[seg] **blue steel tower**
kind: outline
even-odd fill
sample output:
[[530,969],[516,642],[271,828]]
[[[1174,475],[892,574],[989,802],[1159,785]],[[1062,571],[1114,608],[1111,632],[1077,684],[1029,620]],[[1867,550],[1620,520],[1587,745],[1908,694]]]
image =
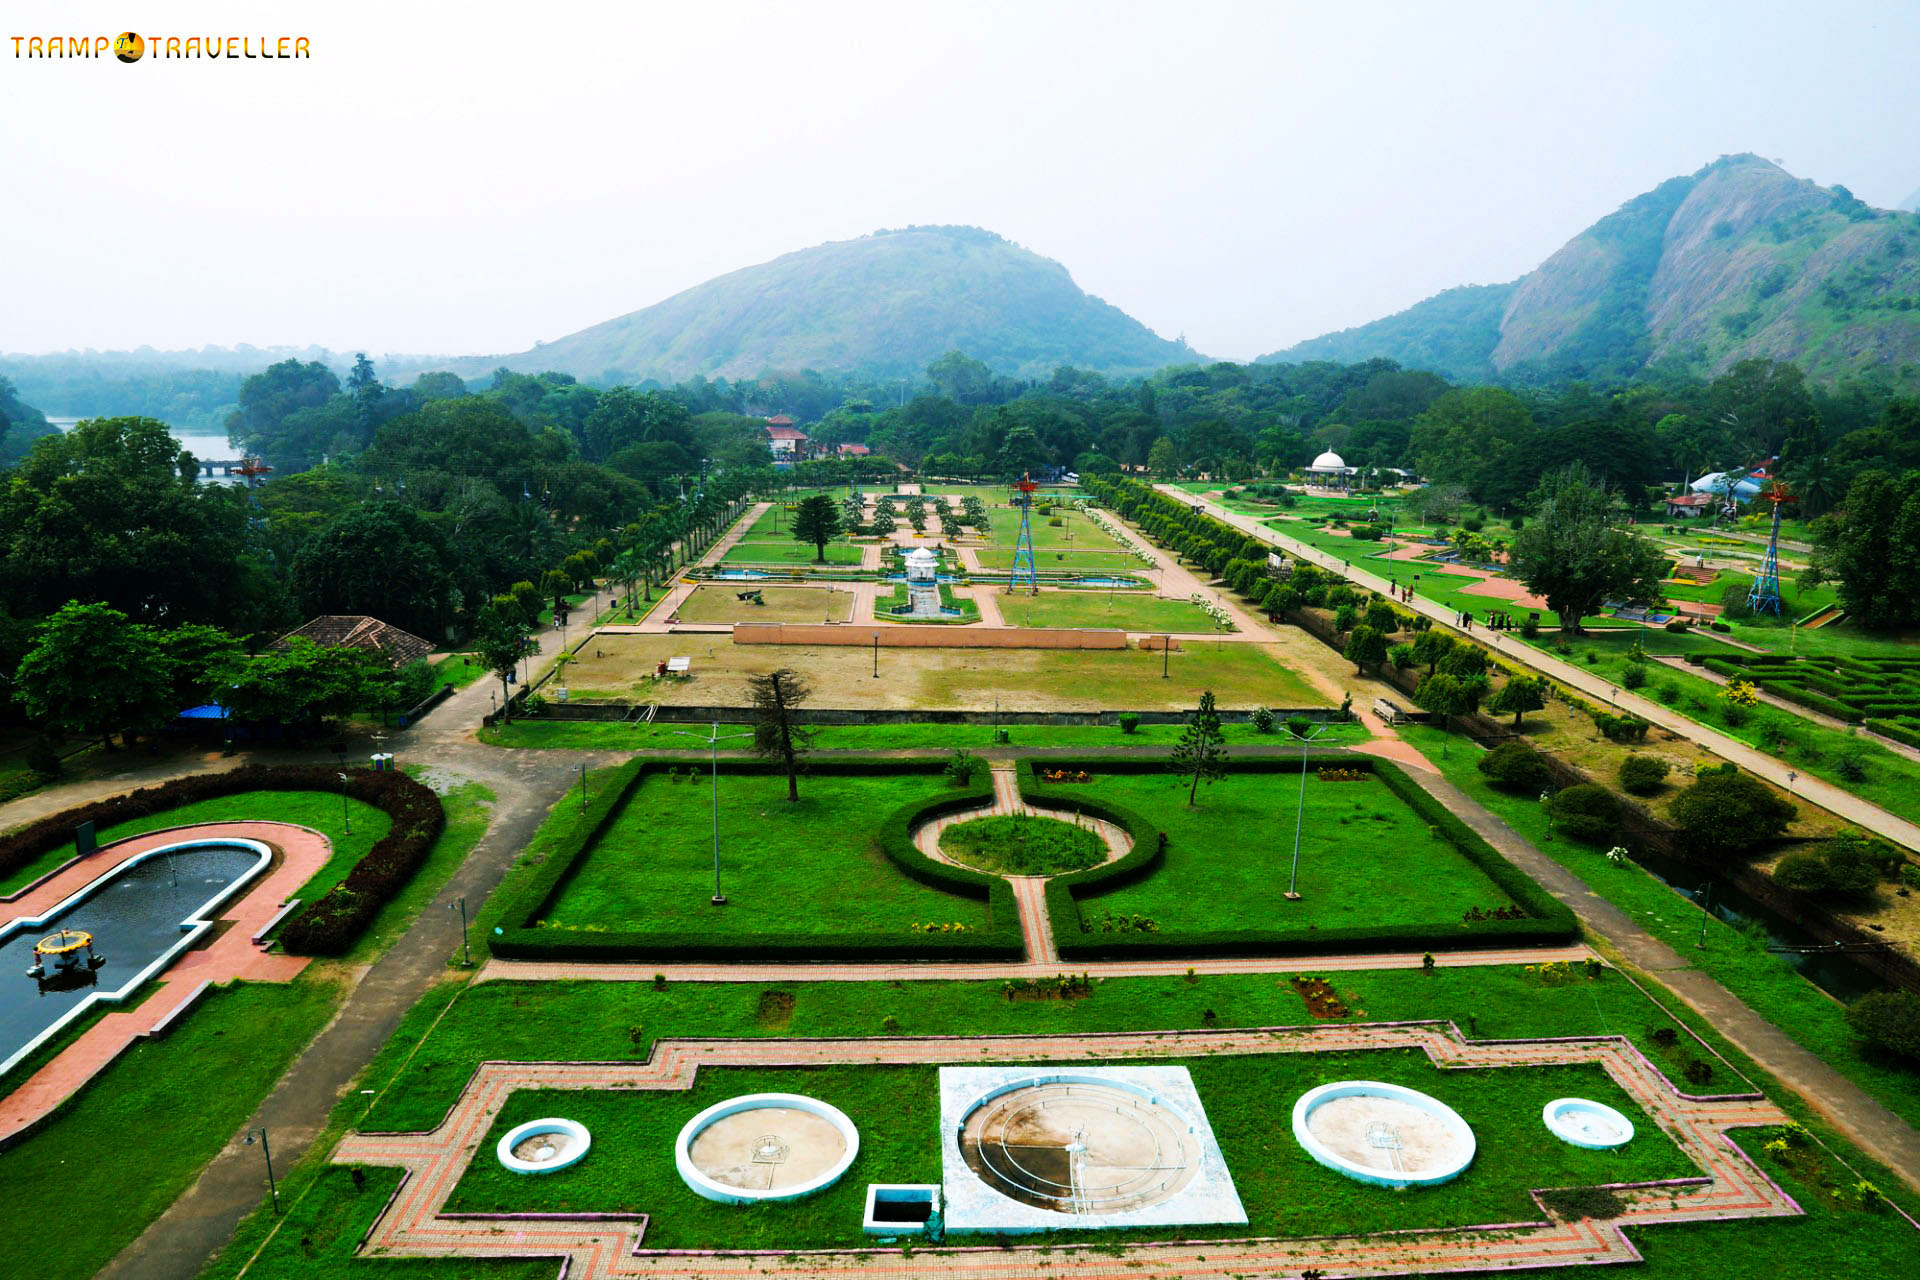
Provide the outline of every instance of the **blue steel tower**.
[[1016,502],[1020,510],[1020,522],[1008,588],[1009,593],[1019,590],[1024,582],[1030,594],[1038,595],[1037,567],[1034,552],[1031,528],[1032,495],[1037,486],[1024,472],[1022,478],[1015,485],[1017,493]]

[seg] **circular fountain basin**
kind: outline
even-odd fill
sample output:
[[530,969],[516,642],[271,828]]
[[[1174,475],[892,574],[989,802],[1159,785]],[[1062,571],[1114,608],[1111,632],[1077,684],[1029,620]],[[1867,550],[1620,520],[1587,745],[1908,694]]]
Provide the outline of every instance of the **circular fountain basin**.
[[1550,1132],[1567,1143],[1587,1149],[1612,1149],[1623,1145],[1633,1138],[1635,1130],[1631,1121],[1617,1109],[1591,1100],[1572,1098],[1560,1098],[1546,1103],[1541,1118]]
[[725,1203],[753,1203],[799,1199],[831,1186],[846,1172],[859,1152],[859,1137],[853,1123],[837,1107],[803,1095],[766,1093],[741,1096],[709,1107],[690,1119],[680,1132],[675,1145],[676,1169],[689,1188],[707,1199]]
[[1358,1181],[1395,1188],[1441,1184],[1456,1177],[1472,1162],[1477,1144],[1471,1128],[1451,1107],[1428,1095],[1391,1083],[1354,1080],[1322,1085],[1302,1095],[1294,1105],[1292,1123],[1295,1140],[1317,1162]]
[[590,1133],[582,1124],[565,1118],[542,1118],[516,1126],[500,1139],[496,1149],[498,1161],[510,1171],[521,1174],[544,1174],[566,1168],[577,1163],[587,1155],[591,1145]]

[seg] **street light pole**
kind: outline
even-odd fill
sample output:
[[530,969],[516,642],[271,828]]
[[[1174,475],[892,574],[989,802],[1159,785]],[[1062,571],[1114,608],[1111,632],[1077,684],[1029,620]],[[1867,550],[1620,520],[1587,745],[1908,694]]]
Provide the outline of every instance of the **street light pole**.
[[246,1131],[243,1141],[245,1145],[253,1145],[257,1139],[262,1148],[265,1159],[274,1213],[279,1215],[280,1209],[277,1194],[277,1184],[273,1169],[267,1130],[264,1125]]
[[462,967],[471,967],[469,936],[469,930],[465,896],[461,895],[447,905],[451,914],[456,908],[460,916],[463,954]]
[[[712,799],[713,862],[714,890],[711,900],[713,905],[724,905],[728,902],[721,890],[719,847],[719,820],[717,782],[717,744],[722,738],[718,731],[719,724],[716,719],[712,724],[712,729],[706,740],[710,748]],[[725,735],[729,739],[755,736],[750,732]],[[681,736],[701,737],[696,733],[689,731],[675,731]]]
[[1703,913],[1699,937],[1696,943],[1696,949],[1705,949],[1708,923],[1711,917],[1710,901],[1711,897],[1711,882],[1707,882],[1701,889],[1701,900]]
[[343,822],[346,835],[351,835],[351,819],[347,791],[349,776],[344,771],[337,774],[341,784]]
[[1296,830],[1289,884],[1284,896],[1288,901],[1300,901],[1302,896],[1297,892],[1297,877],[1304,815],[1305,786],[1307,766],[1307,750],[1310,743],[1326,731],[1323,725],[1310,734],[1302,735],[1288,725],[1288,732],[1300,742],[1302,749],[1300,769],[1300,780],[1299,799],[1296,812]]

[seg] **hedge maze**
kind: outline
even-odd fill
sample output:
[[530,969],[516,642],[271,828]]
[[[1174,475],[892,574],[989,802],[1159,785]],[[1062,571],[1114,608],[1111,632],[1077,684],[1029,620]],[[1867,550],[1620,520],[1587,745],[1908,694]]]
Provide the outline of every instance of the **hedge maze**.
[[1849,722],[1867,724],[1870,728],[1911,745],[1920,745],[1920,657],[1796,657],[1784,655],[1744,654],[1736,658],[1694,654],[1688,660],[1730,679],[1747,680],[1765,692]]

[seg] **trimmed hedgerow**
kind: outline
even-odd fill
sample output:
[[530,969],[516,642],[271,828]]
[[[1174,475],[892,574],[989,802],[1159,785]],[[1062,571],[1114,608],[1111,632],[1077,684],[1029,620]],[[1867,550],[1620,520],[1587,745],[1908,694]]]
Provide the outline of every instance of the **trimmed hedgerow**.
[[[491,940],[492,953],[505,958],[592,961],[736,961],[748,956],[762,961],[971,960],[1019,957],[1024,949],[1011,888],[1003,878],[933,861],[914,846],[910,833],[920,822],[992,801],[991,786],[974,786],[901,807],[882,821],[873,835],[883,853],[904,876],[933,888],[987,904],[989,926],[966,934],[903,931],[826,933],[802,936],[724,931],[589,932],[533,925],[629,801],[647,774],[688,766],[709,767],[706,761],[650,758],[622,765],[582,813],[558,816],[563,824],[554,850],[508,904],[498,933]],[[812,761],[807,772],[816,775],[865,776],[942,772],[945,761],[852,760]],[[777,762],[737,760],[720,763],[721,773],[763,775],[781,771]]]
[[[1528,914],[1528,919],[1319,929],[1306,933],[1254,930],[1159,932],[1087,932],[1082,929],[1083,907],[1105,894],[1157,872],[1165,862],[1166,836],[1131,810],[1079,797],[1072,785],[1049,786],[1023,779],[1023,792],[1037,802],[1072,808],[1124,825],[1135,838],[1135,850],[1112,864],[1048,881],[1047,898],[1056,942],[1064,960],[1305,954],[1380,949],[1453,948],[1563,942],[1578,934],[1573,914],[1392,763],[1361,755],[1308,756],[1306,768],[1339,767],[1373,772],[1386,787]],[[1165,762],[1141,759],[1072,761],[1047,759],[1045,767],[1111,773],[1164,771]],[[1228,763],[1230,773],[1297,772],[1302,766],[1298,758],[1271,757]]]
[[[404,886],[427,857],[446,822],[443,807],[431,789],[404,773],[358,769],[348,772],[347,795],[378,808],[392,820],[389,829],[328,893],[305,905],[282,929],[278,937],[284,949],[297,954],[343,955],[383,907]],[[205,800],[252,791],[336,791],[339,769],[323,765],[280,766],[251,765],[221,773],[192,775],[50,815],[0,837],[0,874],[10,873],[72,837],[73,828],[89,820],[101,829]]]

